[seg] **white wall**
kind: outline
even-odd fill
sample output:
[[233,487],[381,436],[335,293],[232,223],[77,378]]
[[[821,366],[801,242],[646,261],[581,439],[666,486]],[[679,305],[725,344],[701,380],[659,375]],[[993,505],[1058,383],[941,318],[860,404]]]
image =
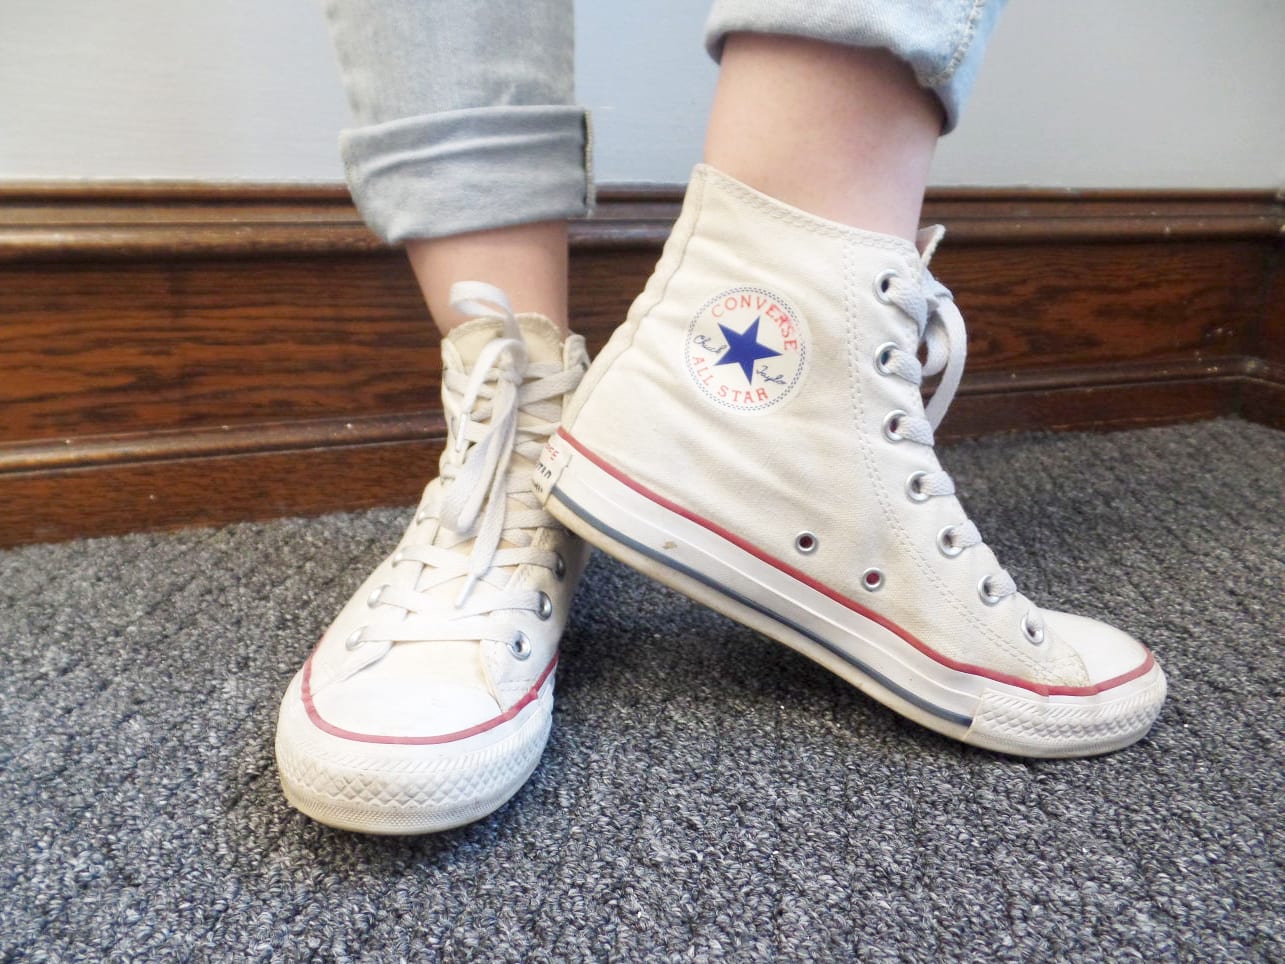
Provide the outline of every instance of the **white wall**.
[[[280,181],[340,180],[334,135],[348,115],[316,0],[0,0],[0,179],[133,178]],[[1275,188],[1285,186],[1285,12],[1283,0],[1014,0],[1001,24],[962,128],[942,143],[933,179],[935,184]],[[715,75],[699,44],[705,5],[693,0],[649,0],[627,4],[582,1],[578,6],[580,99],[595,111],[597,180],[680,182],[699,153],[702,125]]]

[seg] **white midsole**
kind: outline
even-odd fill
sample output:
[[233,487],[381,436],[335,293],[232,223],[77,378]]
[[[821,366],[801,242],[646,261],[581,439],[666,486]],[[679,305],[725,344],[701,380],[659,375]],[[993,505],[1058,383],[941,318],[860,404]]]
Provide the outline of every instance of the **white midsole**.
[[[984,701],[995,701],[1062,718],[1069,712],[1101,709],[1103,718],[1115,716],[1113,708],[1156,702],[1156,712],[1163,697],[1163,676],[1158,667],[1135,679],[1092,695],[1044,695],[1029,689],[949,667],[917,649],[893,631],[802,582],[696,522],[679,515],[618,480],[555,436],[537,471],[537,490],[549,500],[548,509],[566,525],[610,553],[614,544],[637,553],[630,561],[667,583],[801,651],[905,714],[948,735],[964,738]],[[1141,734],[1134,732],[1106,742],[1123,745]],[[1094,739],[1094,749],[1106,748],[1101,739]]]

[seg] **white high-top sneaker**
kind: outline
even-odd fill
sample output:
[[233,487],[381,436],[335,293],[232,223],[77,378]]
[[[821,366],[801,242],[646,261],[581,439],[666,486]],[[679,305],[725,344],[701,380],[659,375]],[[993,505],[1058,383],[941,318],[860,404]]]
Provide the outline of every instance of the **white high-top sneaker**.
[[419,510],[395,551],[376,568],[327,630],[283,697],[275,746],[282,785],[290,804],[321,822],[345,829],[384,834],[409,834],[443,830],[479,819],[502,805],[524,784],[540,757],[550,732],[557,644],[589,550],[539,507],[529,485],[534,462],[588,364],[582,337],[562,337],[555,324],[540,315],[513,315],[499,289],[474,283],[453,286],[452,303],[472,319],[443,338],[442,393],[449,431],[438,477],[427,486]]
[[[695,170],[679,221],[650,282],[585,378],[537,466],[534,484],[554,516],[606,552],[812,658],[893,709],[943,734],[993,750],[1042,757],[1088,755],[1124,747],[1146,734],[1165,699],[1165,676],[1149,652],[1132,637],[1100,622],[1039,608],[1022,595],[968,520],[933,452],[933,431],[947,409],[962,372],[966,332],[950,295],[926,270],[941,231],[924,232],[920,246],[829,222],[776,201],[704,165]],[[941,382],[926,409],[918,391],[923,375],[942,372]]]

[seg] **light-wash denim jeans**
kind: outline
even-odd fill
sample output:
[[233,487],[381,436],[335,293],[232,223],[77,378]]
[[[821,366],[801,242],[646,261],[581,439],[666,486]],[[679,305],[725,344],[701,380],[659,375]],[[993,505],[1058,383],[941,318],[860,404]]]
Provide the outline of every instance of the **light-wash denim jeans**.
[[[573,104],[573,0],[323,0],[356,126],[341,133],[340,144],[350,190],[363,217],[375,232],[390,242],[444,236],[516,224],[584,216],[593,205],[588,112]],[[705,47],[717,61],[727,33],[743,31],[801,36],[855,46],[886,48],[909,64],[921,85],[938,95],[946,114],[945,132],[953,128],[977,73],[986,42],[1005,0],[715,0],[706,28]]]

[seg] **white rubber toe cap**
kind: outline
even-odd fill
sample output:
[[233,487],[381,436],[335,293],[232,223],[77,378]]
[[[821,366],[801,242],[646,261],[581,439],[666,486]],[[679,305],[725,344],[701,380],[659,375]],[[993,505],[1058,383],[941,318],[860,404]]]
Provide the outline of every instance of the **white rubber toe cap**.
[[1105,623],[1081,616],[1062,612],[1044,610],[1047,629],[1071,646],[1081,657],[1092,686],[1117,680],[1138,672],[1152,661],[1150,651],[1132,636]]

